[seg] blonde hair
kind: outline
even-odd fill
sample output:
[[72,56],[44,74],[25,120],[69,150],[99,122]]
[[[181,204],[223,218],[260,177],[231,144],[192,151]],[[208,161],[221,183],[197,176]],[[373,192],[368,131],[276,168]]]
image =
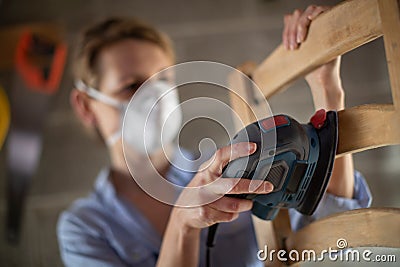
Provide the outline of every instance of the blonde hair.
[[173,62],[175,61],[175,55],[173,49],[172,43],[168,36],[149,25],[136,19],[118,18],[109,18],[86,29],[81,35],[76,48],[73,65],[73,75],[75,80],[81,80],[86,84],[95,88],[97,88],[99,81],[99,72],[97,66],[97,62],[98,56],[102,49],[119,41],[132,38],[133,39],[147,41],[157,45],[170,57]]

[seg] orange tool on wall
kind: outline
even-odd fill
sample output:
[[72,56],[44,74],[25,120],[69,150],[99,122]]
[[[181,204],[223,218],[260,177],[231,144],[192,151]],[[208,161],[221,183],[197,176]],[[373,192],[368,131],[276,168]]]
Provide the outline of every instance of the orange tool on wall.
[[49,105],[60,84],[64,68],[67,52],[67,47],[63,42],[55,41],[35,32],[27,30],[22,32],[17,43],[15,53],[15,66],[16,72],[10,94],[11,113],[12,115],[10,128],[7,140],[7,221],[6,225],[8,242],[17,243],[19,238],[23,212],[26,196],[30,186],[32,178],[37,171],[40,161],[43,143],[43,126],[49,111]]

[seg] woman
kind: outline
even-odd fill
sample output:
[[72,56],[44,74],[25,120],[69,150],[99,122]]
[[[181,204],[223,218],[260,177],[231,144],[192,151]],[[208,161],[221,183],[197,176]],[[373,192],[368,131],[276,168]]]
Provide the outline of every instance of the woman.
[[[168,38],[151,27],[138,22],[116,19],[103,22],[85,31],[79,47],[74,67],[75,79],[82,82],[71,93],[71,103],[77,115],[86,126],[96,129],[101,137],[108,144],[111,166],[99,174],[94,191],[91,195],[74,203],[59,219],[58,236],[63,262],[69,266],[204,266],[205,230],[210,225],[223,222],[220,226],[217,239],[217,246],[213,248],[212,266],[263,266],[257,259],[257,246],[250,215],[252,201],[233,198],[223,197],[209,204],[191,208],[171,207],[150,197],[132,180],[124,159],[120,135],[115,134],[121,132],[121,111],[117,104],[129,100],[141,84],[152,75],[174,63],[174,55]],[[295,231],[314,220],[335,212],[370,206],[371,199],[368,188],[360,174],[354,172],[352,158],[348,155],[336,160],[331,180],[322,202],[313,216],[304,216],[290,209],[292,227]],[[251,143],[242,143],[218,149],[208,167],[192,175],[172,167],[166,158],[156,152],[151,155],[157,169],[168,179],[173,176],[189,181],[189,186],[199,186],[215,180],[221,175],[221,171],[230,159],[251,155],[257,147]],[[306,77],[311,88],[316,108],[340,110],[344,108],[344,95],[339,74],[340,57],[332,62],[319,68]],[[293,14],[285,16],[283,39],[284,46],[291,50],[295,49],[305,40],[309,23],[327,8],[310,6],[303,12],[296,10]],[[248,181],[240,181],[229,193],[235,194],[248,192]],[[266,182],[255,193],[268,193],[272,191],[272,185]]]

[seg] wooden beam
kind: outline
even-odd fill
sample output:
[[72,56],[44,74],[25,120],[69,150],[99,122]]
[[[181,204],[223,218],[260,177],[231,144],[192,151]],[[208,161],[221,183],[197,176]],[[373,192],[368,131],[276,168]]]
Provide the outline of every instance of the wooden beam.
[[[253,79],[267,98],[271,96],[287,86],[293,81],[321,65],[330,61],[338,56],[354,49],[381,36],[382,35],[381,24],[377,0],[353,0],[343,2],[325,13],[321,14],[310,26],[307,40],[302,44],[300,49],[293,51],[288,51],[281,45],[266,59],[255,70],[252,74]],[[394,27],[392,31],[397,30]]]
[[380,105],[370,104],[349,108],[338,112],[339,134],[337,157],[345,154],[358,152],[383,146],[398,144],[400,143],[400,115],[398,111],[396,111],[393,105]]
[[348,211],[330,216],[314,222],[288,237],[286,244],[289,250],[296,250],[301,253],[304,250],[313,250],[318,254],[324,249],[328,250],[330,248],[337,249],[337,240],[341,238],[346,240],[347,244],[346,248],[367,247],[391,247],[400,248],[400,208],[368,208]]
[[[228,78],[228,83],[230,88],[233,88],[233,91],[231,91],[229,96],[230,98],[230,103],[232,108],[240,119],[241,121],[234,120],[236,130],[240,130],[244,126],[253,122],[257,119],[256,118],[249,105],[252,103],[246,103],[244,97],[248,98],[247,94],[248,88],[246,88],[247,84],[244,78],[240,73],[235,71]],[[253,70],[256,66],[252,64],[244,63],[243,65],[236,68],[245,74],[248,73],[249,68]]]
[[393,102],[396,108],[396,109],[400,110],[400,5],[398,0],[378,0],[383,33],[384,35],[384,40],[387,62],[391,85],[392,94]]
[[5,26],[0,28],[0,70],[10,69],[14,68],[15,55],[15,51],[16,47],[21,35],[26,31],[30,31],[47,39],[56,43],[62,42],[62,33],[61,27],[54,23],[36,23],[32,24],[27,24],[12,26]]

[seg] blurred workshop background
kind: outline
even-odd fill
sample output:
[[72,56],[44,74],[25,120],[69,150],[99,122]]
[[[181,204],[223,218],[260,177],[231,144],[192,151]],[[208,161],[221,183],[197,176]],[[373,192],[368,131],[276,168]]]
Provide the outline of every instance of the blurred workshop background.
[[[234,66],[249,60],[259,63],[280,44],[283,25],[283,15],[291,12],[296,8],[304,8],[310,4],[332,5],[341,1],[248,0],[171,0],[167,1],[145,0],[0,0],[0,32],[22,24],[42,23],[56,25],[63,29],[62,37],[69,49],[64,73],[58,90],[45,99],[46,109],[34,119],[43,121],[42,144],[43,149],[38,167],[31,179],[25,202],[20,234],[18,243],[14,234],[6,231],[7,196],[6,143],[0,153],[0,247],[0,266],[62,266],[59,254],[55,228],[59,213],[75,199],[88,193],[100,168],[107,164],[105,147],[88,135],[75,117],[69,104],[69,93],[73,85],[70,73],[71,49],[81,28],[111,15],[138,17],[165,31],[174,41],[178,62],[194,60],[211,60]],[[390,88],[382,38],[344,55],[342,62],[342,75],[347,107],[367,103],[391,103]],[[400,146],[391,146],[355,154],[355,165],[366,177],[374,197],[373,206],[382,207],[400,207],[400,178]],[[286,113],[305,123],[312,114],[313,109],[310,91],[304,81],[297,81],[290,89],[273,97],[269,102],[274,113]],[[11,67],[0,69],[0,83],[8,95],[18,85],[17,72]],[[190,140],[201,140],[205,122],[201,123],[182,141],[190,148]],[[7,44],[9,38],[2,35],[1,44]],[[203,94],[221,94],[206,89]],[[214,138],[225,141],[222,133]],[[0,52],[0,62],[4,55]]]

